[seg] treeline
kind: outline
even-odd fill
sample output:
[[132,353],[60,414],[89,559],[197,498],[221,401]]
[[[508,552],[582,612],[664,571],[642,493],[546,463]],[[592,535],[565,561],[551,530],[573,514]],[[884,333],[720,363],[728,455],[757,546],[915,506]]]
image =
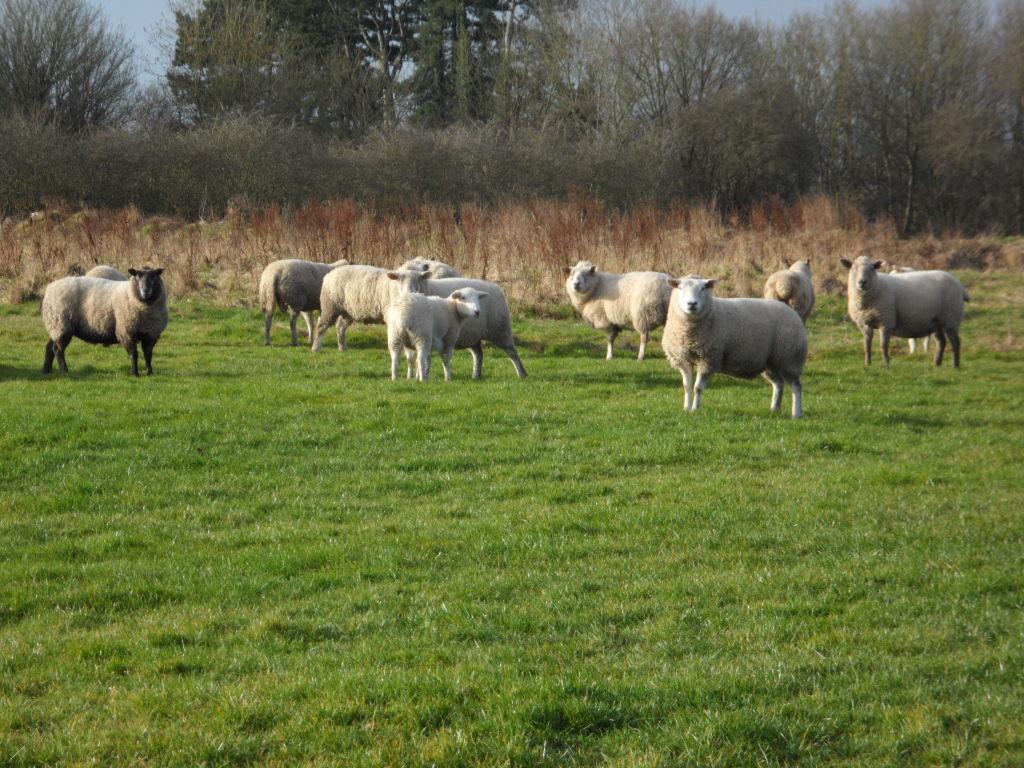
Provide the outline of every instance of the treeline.
[[[0,126],[8,151],[0,154],[0,206],[9,211],[34,207],[46,196],[94,205],[134,204],[145,210],[195,215],[222,212],[233,198],[257,204],[344,196],[389,201],[485,202],[513,197],[564,196],[577,188],[617,206],[694,201],[713,203],[721,212],[743,210],[772,197],[785,201],[809,194],[828,194],[876,217],[890,217],[906,235],[926,228],[1024,232],[1024,0],[898,0],[877,10],[842,1],[819,14],[798,16],[781,28],[728,18],[712,7],[655,0],[207,0],[175,13],[174,29],[166,41],[170,65],[162,82],[126,102],[125,94],[82,89],[110,107],[83,109],[72,85],[19,87],[18,78],[41,69],[15,61],[38,47],[11,44],[7,21],[18,6],[32,7],[38,22],[21,37],[46,35],[46,8],[79,7],[86,0],[0,0]],[[124,42],[93,18],[87,20],[116,55]],[[123,74],[119,58],[105,71]]]

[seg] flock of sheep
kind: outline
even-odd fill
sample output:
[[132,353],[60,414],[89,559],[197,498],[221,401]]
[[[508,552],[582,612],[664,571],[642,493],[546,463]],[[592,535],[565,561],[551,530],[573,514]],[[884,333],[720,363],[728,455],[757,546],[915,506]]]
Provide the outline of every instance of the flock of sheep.
[[[607,334],[607,358],[612,359],[614,342],[621,329],[632,328],[641,334],[638,359],[643,361],[652,330],[664,326],[662,346],[671,365],[682,374],[685,392],[684,409],[696,412],[710,378],[717,372],[741,378],[765,377],[773,386],[771,410],[780,411],[785,384],[792,388],[792,417],[802,416],[802,376],[809,346],[804,324],[816,304],[810,267],[804,260],[767,278],[763,298],[719,298],[714,295],[715,282],[692,275],[676,278],[661,272],[606,273],[587,260],[565,269],[567,297],[586,322]],[[289,312],[292,345],[298,345],[297,320],[303,316],[314,352],[321,350],[325,333],[335,325],[340,349],[347,350],[346,329],[353,323],[385,323],[393,379],[398,379],[403,352],[409,379],[428,380],[432,355],[440,353],[447,381],[451,379],[451,357],[454,349],[470,349],[474,360],[473,379],[482,377],[484,340],[506,352],[521,379],[527,375],[514,343],[509,305],[497,283],[463,277],[452,267],[436,260],[414,259],[393,270],[339,261],[329,265],[289,258],[268,264],[259,281],[259,302],[265,317],[264,343],[270,346],[273,317],[278,309]],[[160,269],[131,269],[128,276],[111,267],[98,266],[81,277],[66,277],[48,284],[42,303],[42,319],[49,335],[43,371],[49,374],[55,357],[62,372],[67,370],[65,351],[72,338],[105,345],[120,344],[130,353],[132,374],[138,375],[137,345],[142,346],[148,375],[152,373],[152,351],[168,322],[167,298]],[[960,327],[969,296],[961,283],[947,272],[898,269],[883,274],[881,262],[862,256],[854,261],[840,260],[848,270],[848,311],[864,335],[865,362],[870,365],[873,334],[880,330],[883,357],[888,364],[890,338],[936,339],[935,365],[941,365],[948,338],[957,367],[960,361]],[[314,327],[312,312],[321,313]]]

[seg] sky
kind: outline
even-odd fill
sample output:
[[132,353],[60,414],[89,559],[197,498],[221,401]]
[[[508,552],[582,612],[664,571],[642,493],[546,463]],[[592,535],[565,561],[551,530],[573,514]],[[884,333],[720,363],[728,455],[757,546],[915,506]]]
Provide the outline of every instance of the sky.
[[[114,26],[121,26],[135,44],[139,57],[139,70],[144,80],[151,81],[164,69],[158,49],[151,38],[162,23],[166,25],[170,23],[169,0],[99,0],[98,4],[103,9]],[[794,12],[819,10],[832,3],[828,0],[716,0],[713,4],[729,16],[741,16],[775,22],[785,22]],[[861,0],[862,5],[878,5],[881,0]]]

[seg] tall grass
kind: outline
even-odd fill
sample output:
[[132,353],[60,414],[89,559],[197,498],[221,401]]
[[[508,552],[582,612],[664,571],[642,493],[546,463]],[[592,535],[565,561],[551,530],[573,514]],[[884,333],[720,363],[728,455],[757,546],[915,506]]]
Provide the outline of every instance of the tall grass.
[[844,285],[838,258],[868,253],[901,265],[936,268],[1021,269],[1024,265],[1024,246],[1019,242],[951,235],[900,239],[891,221],[870,222],[851,206],[840,206],[823,197],[806,198],[789,205],[770,199],[744,213],[726,216],[709,206],[636,207],[624,212],[578,194],[564,201],[540,200],[484,206],[425,204],[385,208],[348,199],[326,203],[315,201],[288,210],[274,204],[257,208],[236,200],[223,219],[209,221],[142,215],[134,208],[74,211],[54,203],[43,222],[9,219],[0,224],[0,290],[9,302],[18,303],[38,296],[48,281],[104,262],[122,268],[144,264],[163,265],[173,298],[197,298],[244,306],[254,301],[259,272],[274,258],[298,258],[324,262],[344,258],[355,263],[395,265],[413,256],[428,256],[450,262],[465,274],[499,281],[518,305],[544,311],[563,301],[561,268],[587,258],[609,271],[653,269],[677,274],[698,273],[719,278],[733,295],[758,294],[766,274],[800,258],[812,261],[819,290],[834,293]]

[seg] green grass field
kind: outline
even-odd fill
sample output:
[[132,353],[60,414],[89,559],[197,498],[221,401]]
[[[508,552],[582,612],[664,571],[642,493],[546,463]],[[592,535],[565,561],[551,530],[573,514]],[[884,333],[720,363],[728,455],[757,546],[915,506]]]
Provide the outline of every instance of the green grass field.
[[485,381],[472,382],[468,352],[456,353],[455,382],[391,383],[382,327],[355,330],[350,353],[287,348],[287,323],[277,322],[274,349],[263,348],[256,311],[179,303],[154,357],[155,377],[132,379],[123,350],[71,344],[68,376],[40,374],[45,337],[35,304],[0,309],[0,765],[494,765],[737,766],[1024,765],[1024,353],[1015,334],[1024,331],[1024,277],[965,273],[974,300],[964,327],[964,368],[934,367],[900,343],[891,368],[865,367],[842,301],[826,297],[812,323],[803,421],[769,414],[769,384],[715,377],[696,416],[683,414],[681,380],[660,355],[639,365],[625,348],[611,364],[602,360],[603,337],[576,320],[527,319],[516,326],[530,378],[520,383],[502,353],[487,352]]

